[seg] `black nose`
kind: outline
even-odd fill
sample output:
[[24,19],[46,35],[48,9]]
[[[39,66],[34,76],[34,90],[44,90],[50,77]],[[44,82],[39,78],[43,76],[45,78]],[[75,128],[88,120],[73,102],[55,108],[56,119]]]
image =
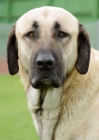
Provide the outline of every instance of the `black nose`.
[[50,54],[39,54],[36,58],[36,64],[39,69],[41,69],[45,70],[51,68],[55,65],[55,58]]

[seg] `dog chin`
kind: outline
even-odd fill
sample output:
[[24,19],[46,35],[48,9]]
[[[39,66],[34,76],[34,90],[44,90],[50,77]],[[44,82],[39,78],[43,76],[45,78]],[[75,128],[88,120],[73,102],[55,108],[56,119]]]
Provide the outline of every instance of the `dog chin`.
[[55,88],[59,88],[62,84],[62,82],[58,79],[53,79],[55,80],[45,78],[43,79],[37,79],[33,78],[31,82],[32,87],[36,89],[39,89],[43,87],[51,87],[51,86]]

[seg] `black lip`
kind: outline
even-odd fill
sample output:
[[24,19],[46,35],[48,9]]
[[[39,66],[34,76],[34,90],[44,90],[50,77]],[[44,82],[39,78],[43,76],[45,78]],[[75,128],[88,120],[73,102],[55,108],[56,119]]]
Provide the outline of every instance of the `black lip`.
[[32,87],[36,89],[39,89],[44,86],[43,85],[41,82],[39,82],[35,84],[32,84]]
[[[44,86],[51,86],[55,88],[57,88],[61,86],[62,84],[62,82],[57,78],[51,77],[50,75],[51,78],[48,77],[50,76],[44,76],[40,78],[39,77],[35,78],[34,77],[31,81],[31,85],[34,86],[32,87],[38,89]],[[44,83],[44,80],[47,80],[50,82],[46,84],[46,81]]]

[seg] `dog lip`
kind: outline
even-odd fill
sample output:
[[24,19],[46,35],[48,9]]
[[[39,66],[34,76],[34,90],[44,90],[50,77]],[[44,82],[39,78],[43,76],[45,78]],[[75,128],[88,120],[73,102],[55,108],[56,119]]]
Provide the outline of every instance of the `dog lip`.
[[42,78],[34,78],[31,80],[31,84],[34,88],[38,89],[44,85],[51,85],[53,81],[47,76],[43,76]]
[[51,78],[48,76],[44,76],[46,75],[42,76],[41,78],[35,78],[35,77],[31,80],[31,84],[34,88],[38,89],[44,86],[44,85],[49,86],[51,85],[52,86],[55,88],[60,88],[58,87],[62,86],[63,82],[58,78],[53,77],[55,78],[51,77]]
[[52,84],[52,80],[46,77],[46,78],[41,79],[40,82],[46,84],[47,85],[51,85]]

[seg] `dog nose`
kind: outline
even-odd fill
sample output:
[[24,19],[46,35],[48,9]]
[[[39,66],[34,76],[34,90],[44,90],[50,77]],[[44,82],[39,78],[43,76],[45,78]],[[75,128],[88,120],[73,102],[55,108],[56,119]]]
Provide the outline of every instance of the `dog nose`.
[[38,68],[45,70],[51,68],[55,65],[55,58],[50,54],[39,54],[36,59],[36,64]]

